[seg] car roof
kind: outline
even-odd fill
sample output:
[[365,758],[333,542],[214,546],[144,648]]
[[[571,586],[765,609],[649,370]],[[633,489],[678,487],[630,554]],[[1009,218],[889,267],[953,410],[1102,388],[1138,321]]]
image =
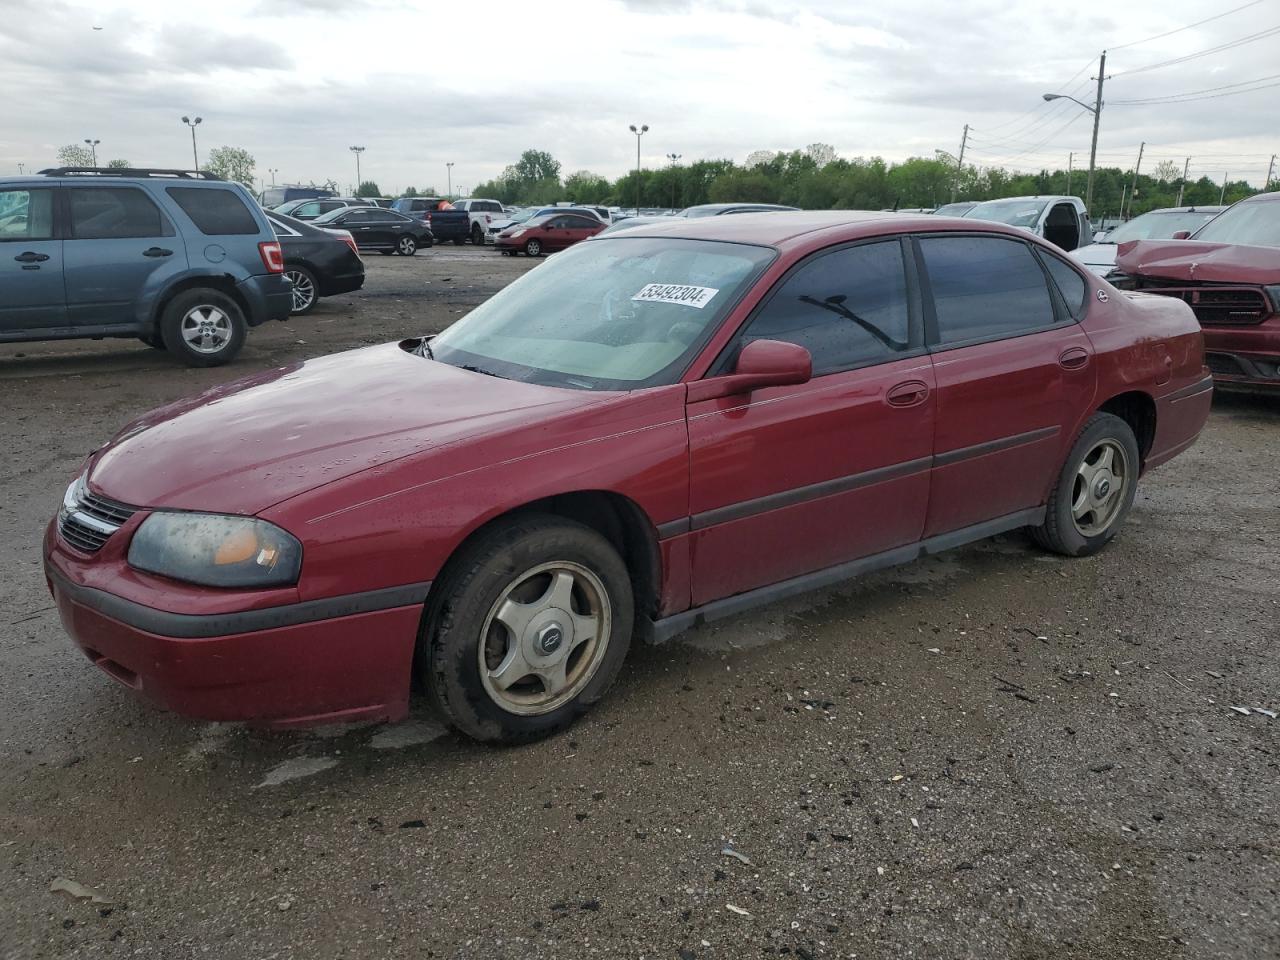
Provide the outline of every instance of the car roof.
[[847,210],[843,211],[813,211],[745,213],[729,217],[663,218],[651,223],[641,224],[626,233],[627,237],[669,237],[751,244],[782,248],[830,243],[875,236],[887,233],[953,230],[991,232],[1025,239],[1031,236],[1027,231],[997,223],[923,213],[917,214]]
[[1280,191],[1272,191],[1274,192],[1256,194],[1246,198],[1239,202],[1260,202],[1280,200]]
[[1157,208],[1136,216],[1143,216],[1147,214],[1162,214],[1185,213],[1208,212],[1220,212],[1228,208],[1222,205],[1190,205],[1186,206],[1163,208]]

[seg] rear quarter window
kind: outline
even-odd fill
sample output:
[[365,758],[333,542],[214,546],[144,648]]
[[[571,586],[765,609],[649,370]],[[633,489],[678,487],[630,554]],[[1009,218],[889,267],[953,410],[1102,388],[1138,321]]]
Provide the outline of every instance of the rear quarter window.
[[1073,268],[1056,256],[1042,249],[1036,248],[1063,299],[1068,310],[1073,319],[1079,320],[1083,314],[1086,301],[1087,286],[1083,277]]
[[223,188],[201,187],[169,187],[166,191],[203,234],[213,236],[246,235],[258,235],[261,231],[259,225],[246,205],[235,191]]

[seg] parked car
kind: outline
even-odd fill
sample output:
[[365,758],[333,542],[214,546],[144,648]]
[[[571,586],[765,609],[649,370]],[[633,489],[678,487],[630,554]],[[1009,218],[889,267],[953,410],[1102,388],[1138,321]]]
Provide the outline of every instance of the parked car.
[[[553,205],[551,206],[538,206],[512,211],[509,219],[493,221],[489,229],[489,242],[495,242],[497,236],[511,227],[523,224],[535,218],[556,214],[579,214],[590,218],[601,219],[595,208]],[[603,218],[602,223],[608,225],[611,221]]]
[[384,197],[372,197],[368,198],[363,198],[369,203],[383,208],[390,209],[394,203],[394,198]]
[[1005,531],[1028,528],[1041,546],[1069,557],[1097,553],[1119,532],[1141,476],[1192,444],[1207,419],[1212,397],[1199,328],[1188,306],[1172,298],[1122,296],[1038,238],[1002,225],[830,211],[673,221],[578,246],[515,281],[440,334],[309,360],[215,388],[137,419],[85,460],[44,535],[44,569],[63,624],[94,665],[145,698],[197,718],[283,725],[405,718],[414,671],[434,709],[457,729],[484,741],[525,742],[563,727],[601,698],[620,672],[632,641],[662,642],[691,626]]
[[342,229],[351,234],[358,249],[376,251],[388,256],[394,254],[413,256],[419,248],[430,248],[434,242],[433,232],[424,222],[392,210],[374,207],[370,208],[351,208],[334,211],[313,221],[315,226],[328,229]]
[[565,249],[604,230],[606,226],[597,217],[575,212],[567,213],[558,212],[532,218],[524,223],[505,230],[495,238],[495,247],[503,254],[516,255],[522,251],[531,258]]
[[656,217],[625,217],[606,227],[602,231],[587,239],[595,239],[606,236],[610,236],[627,229],[668,221],[670,218]]
[[[746,213],[796,211],[800,208],[773,204],[751,203],[712,203],[687,207],[674,215],[683,218],[696,218]],[[663,211],[655,210],[641,210],[638,215],[643,216],[653,216],[662,215]]]
[[1099,275],[1104,277],[1114,273],[1117,245],[1128,241],[1152,239],[1169,239],[1181,231],[1193,232],[1226,208],[1222,206],[1160,208],[1141,215],[1113,229],[1091,243],[1071,251],[1071,256]]
[[374,206],[371,202],[363,199],[330,197],[319,199],[306,199],[299,201],[291,201],[275,208],[273,212],[283,213],[303,221],[312,221],[324,216],[336,210],[352,207],[365,207]]
[[1188,236],[1185,229],[1169,240],[1139,240],[1118,245],[1116,285],[1181,300],[1190,305],[1202,327],[1208,363],[1217,384],[1223,388],[1280,395],[1280,191],[1256,195],[1236,203]]
[[392,209],[403,214],[419,219],[428,226],[436,240],[442,242],[450,240],[459,245],[471,239],[471,214],[464,210],[455,210],[448,200],[436,197],[402,197],[393,202]]
[[345,230],[322,229],[283,214],[268,211],[267,216],[281,244],[284,262],[284,275],[292,283],[293,315],[310,313],[321,298],[352,292],[362,288],[365,277],[365,270],[352,234]]
[[1089,218],[1083,201],[1079,197],[1061,196],[1036,196],[999,199],[979,203],[963,215],[968,218],[1001,223],[1024,228],[1069,252],[1091,239]]
[[261,206],[267,209],[275,209],[288,201],[331,197],[335,196],[335,192],[330,189],[292,185],[273,186],[264,189],[261,193],[259,199]]
[[227,363],[238,353],[251,326],[288,317],[293,303],[289,282],[284,278],[281,247],[262,209],[243,186],[214,178],[211,174],[166,170],[59,167],[34,176],[0,179],[0,326],[0,342],[85,338],[137,338],[155,348],[165,348],[190,366],[213,366]]
[[962,217],[966,215],[973,207],[977,205],[977,201],[960,201],[943,205],[938,207],[931,212],[938,216],[949,216]]
[[486,242],[490,226],[497,221],[508,219],[501,202],[494,200],[469,198],[452,202],[454,209],[467,211],[470,219],[469,240],[478,247]]

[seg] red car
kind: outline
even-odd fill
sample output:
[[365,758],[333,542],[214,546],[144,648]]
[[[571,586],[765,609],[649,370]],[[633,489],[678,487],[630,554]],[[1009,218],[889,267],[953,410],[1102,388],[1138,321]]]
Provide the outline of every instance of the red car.
[[415,673],[436,709],[455,727],[485,741],[525,741],[561,727],[600,698],[619,673],[632,640],[661,641],[692,625],[1001,532],[1027,527],[1045,548],[1077,557],[1103,548],[1131,508],[1139,475],[1191,446],[1206,421],[1213,392],[1193,311],[1178,299],[1118,292],[1030,234],[1003,225],[945,218],[827,212],[747,215],[659,223],[579,246],[518,280],[440,335],[325,357],[218,387],[135,420],[87,461],[46,532],[44,566],[66,630],[100,669],[160,705],[197,717],[284,725],[404,717]]
[[583,214],[566,213],[544,215],[510,227],[498,234],[495,240],[495,247],[504,254],[515,255],[522,251],[532,257],[564,249],[604,230],[607,224],[595,218]]
[[1203,328],[1209,365],[1219,386],[1228,389],[1280,394],[1280,192],[1257,195],[1237,203],[1197,230],[1190,240],[1185,232],[1168,241],[1141,241],[1120,245],[1117,251],[1117,269],[1125,276],[1117,281],[1124,287],[1175,297],[1190,304]]

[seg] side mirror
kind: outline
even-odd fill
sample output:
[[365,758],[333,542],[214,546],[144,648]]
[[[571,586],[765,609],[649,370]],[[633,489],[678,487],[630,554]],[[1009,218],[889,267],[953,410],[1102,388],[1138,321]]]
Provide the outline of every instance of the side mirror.
[[812,374],[812,359],[808,350],[798,345],[786,342],[769,340],[756,340],[742,348],[732,373],[695,382],[688,384],[688,400],[691,402],[743,394],[764,387],[800,384],[810,381]]
[[1178,240],[1182,240],[1189,239],[1191,235],[1191,232],[1187,230],[1179,230],[1174,233],[1171,239]]

